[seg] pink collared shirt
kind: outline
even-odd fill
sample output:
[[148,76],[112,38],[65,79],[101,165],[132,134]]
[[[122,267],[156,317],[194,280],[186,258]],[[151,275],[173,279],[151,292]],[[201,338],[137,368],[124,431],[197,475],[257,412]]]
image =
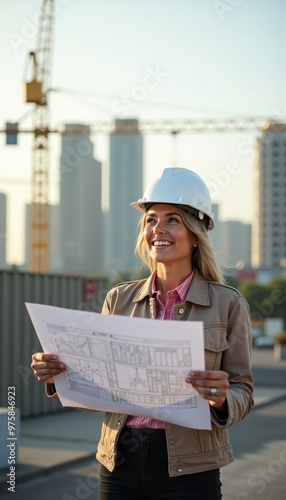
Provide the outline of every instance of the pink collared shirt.
[[[166,297],[166,305],[163,304],[160,299],[161,292],[155,289],[156,274],[154,274],[152,285],[152,296],[154,296],[156,301],[156,319],[163,320],[168,320],[173,318],[174,307],[179,304],[185,301],[186,297],[194,275],[194,271],[192,271],[190,275],[176,288],[167,292]],[[141,428],[164,429],[164,422],[160,420],[149,418],[151,417],[129,416],[128,417],[126,422],[126,426],[134,428]]]

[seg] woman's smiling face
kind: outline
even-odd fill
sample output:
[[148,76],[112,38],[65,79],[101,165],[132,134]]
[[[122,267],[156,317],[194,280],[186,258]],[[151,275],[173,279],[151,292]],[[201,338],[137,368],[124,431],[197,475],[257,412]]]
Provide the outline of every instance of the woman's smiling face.
[[192,232],[185,226],[181,217],[179,208],[175,205],[163,204],[153,204],[147,212],[144,231],[144,238],[151,257],[155,262],[169,265],[173,263],[179,264],[186,267],[190,272],[192,269],[191,256],[196,238]]

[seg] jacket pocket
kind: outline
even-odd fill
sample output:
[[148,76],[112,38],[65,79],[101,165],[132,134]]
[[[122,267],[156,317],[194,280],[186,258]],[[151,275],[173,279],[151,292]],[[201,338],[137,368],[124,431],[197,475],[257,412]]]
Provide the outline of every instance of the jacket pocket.
[[201,453],[207,453],[212,452],[221,451],[230,446],[230,443],[228,433],[226,429],[222,429],[215,427],[210,431],[201,431],[196,430],[197,437],[197,441],[199,444],[199,448]]
[[226,336],[227,336],[227,332],[226,327],[219,325],[205,328],[204,331],[205,358],[205,364],[206,370],[219,370],[221,366],[221,361],[223,352],[229,348]]

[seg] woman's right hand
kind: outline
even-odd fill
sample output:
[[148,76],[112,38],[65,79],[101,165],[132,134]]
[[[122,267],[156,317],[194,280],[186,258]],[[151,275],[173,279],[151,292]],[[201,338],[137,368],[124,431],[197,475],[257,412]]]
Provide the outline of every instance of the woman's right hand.
[[54,377],[65,371],[65,365],[59,360],[57,355],[47,353],[39,352],[41,353],[36,353],[32,355],[31,367],[35,375],[40,382],[49,383],[54,383]]

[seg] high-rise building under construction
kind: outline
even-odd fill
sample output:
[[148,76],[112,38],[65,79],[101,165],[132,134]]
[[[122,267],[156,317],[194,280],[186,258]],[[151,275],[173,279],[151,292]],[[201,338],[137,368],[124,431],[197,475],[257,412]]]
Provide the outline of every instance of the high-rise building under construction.
[[130,207],[130,203],[138,199],[142,196],[143,158],[143,139],[138,128],[138,121],[135,119],[117,119],[115,122],[115,130],[110,136],[109,204],[107,231],[106,266],[110,274],[115,274],[122,272],[135,272],[140,266],[140,261],[135,255],[134,250],[138,232],[138,222],[140,217],[140,213]]
[[258,268],[266,268],[270,269],[284,267],[286,256],[286,133],[281,126],[281,124],[272,124],[271,129],[263,131],[261,135],[257,140],[254,173],[254,188],[255,192],[254,205],[254,218],[252,228],[252,266]]
[[[102,181],[101,163],[93,157],[93,144],[90,139],[90,130],[87,125],[67,124],[62,136],[62,146],[60,166],[60,264],[60,271],[93,274],[102,272],[103,266],[104,239],[103,234],[103,217],[101,203]],[[81,128],[81,134],[77,133]]]

